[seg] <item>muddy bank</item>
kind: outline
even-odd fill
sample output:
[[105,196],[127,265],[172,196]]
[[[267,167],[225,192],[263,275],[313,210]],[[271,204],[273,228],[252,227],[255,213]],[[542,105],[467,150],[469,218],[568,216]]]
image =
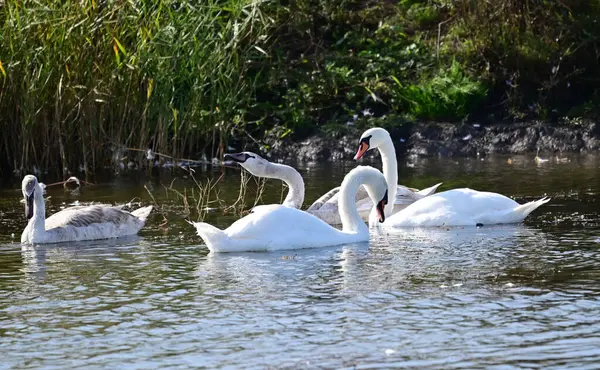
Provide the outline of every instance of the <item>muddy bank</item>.
[[[577,124],[554,124],[538,122],[527,122],[529,123],[467,124],[421,123],[389,129],[398,155],[437,156],[471,156],[495,154],[519,154],[540,152],[544,153],[591,152],[600,150],[600,124],[589,122]],[[335,132],[321,131],[303,140],[296,140],[289,138],[280,139],[277,131],[267,135],[264,141],[268,150],[261,151],[267,158],[282,160],[315,161],[319,162],[352,158],[356,152],[359,138],[365,128],[345,127]]]

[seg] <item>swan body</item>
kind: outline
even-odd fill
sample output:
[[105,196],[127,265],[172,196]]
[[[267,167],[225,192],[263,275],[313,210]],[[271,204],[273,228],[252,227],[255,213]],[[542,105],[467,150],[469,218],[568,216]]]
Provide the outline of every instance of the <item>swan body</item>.
[[[279,179],[285,182],[289,189],[288,193],[282,204],[291,207],[301,209],[304,201],[305,186],[302,177],[298,171],[291,166],[269,162],[254,152],[240,152],[242,153],[226,154],[225,158],[237,162],[245,169],[255,176],[260,177]],[[306,211],[331,225],[341,225],[341,220],[338,208],[341,186],[332,189],[315,201]],[[422,198],[434,194],[441,183],[420,191],[403,186],[397,185],[392,209],[395,213],[408,205]],[[358,211],[363,220],[367,221],[374,204],[371,200],[365,188],[361,186],[356,194],[355,200]]]
[[[394,228],[403,227],[473,226],[479,225],[520,223],[533,211],[550,200],[549,198],[544,198],[521,205],[515,201],[501,194],[490,192],[483,192],[465,188],[460,188],[442,192],[425,197],[414,202],[396,213],[388,214],[388,208],[384,209],[388,218],[383,224],[376,223],[370,218],[370,226],[390,227]],[[384,128],[371,128],[363,133],[359,141],[359,146],[355,159],[361,158],[365,152],[371,149],[378,148],[382,156],[387,162],[384,166],[384,173],[388,182],[388,186],[397,182],[397,165],[393,144],[389,134]],[[394,171],[396,175],[389,174],[390,169]]]
[[26,215],[29,221],[21,236],[21,243],[32,244],[39,244],[102,239],[112,238],[136,234],[143,226],[152,209],[152,206],[139,208],[130,213],[123,210],[119,207],[104,205],[73,206],[54,214],[46,219],[45,214],[45,203],[43,198],[42,189],[35,176],[26,175],[22,183],[22,191],[25,198]]
[[509,224],[521,222],[533,211],[551,199],[545,198],[523,204],[517,202],[503,195],[495,193],[478,191],[466,188],[461,188],[438,193],[414,203],[397,213],[389,217],[381,227],[390,227],[394,228],[403,227],[460,226],[471,226],[497,224]]
[[239,252],[284,250],[332,246],[349,243],[369,241],[369,230],[358,213],[354,199],[361,184],[365,186],[373,202],[382,222],[384,218],[383,208],[387,202],[387,187],[384,176],[374,168],[366,166],[359,166],[348,173],[341,184],[339,210],[343,230],[338,230],[312,214],[284,205],[263,205],[255,207],[250,214],[238,220],[225,230],[221,230],[207,223],[193,223],[199,236],[203,239],[211,252]]

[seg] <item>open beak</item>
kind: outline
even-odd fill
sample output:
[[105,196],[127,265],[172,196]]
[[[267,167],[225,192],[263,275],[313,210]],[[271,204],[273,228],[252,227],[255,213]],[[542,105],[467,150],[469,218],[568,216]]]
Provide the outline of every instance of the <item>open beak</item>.
[[228,159],[234,161],[238,163],[244,163],[247,159],[247,157],[245,153],[234,153],[232,154],[226,154],[224,155],[224,159]]
[[25,198],[25,216],[28,220],[32,218],[33,216],[33,206],[34,196],[34,192],[32,192],[31,195],[30,195]]
[[354,160],[358,160],[359,159],[368,151],[369,147],[369,146],[366,142],[362,141],[359,143],[359,147],[357,152],[355,156],[354,155]]
[[382,223],[385,221],[385,213],[384,209],[388,202],[388,195],[387,190],[382,200],[378,203],[376,207],[378,216],[379,222]]

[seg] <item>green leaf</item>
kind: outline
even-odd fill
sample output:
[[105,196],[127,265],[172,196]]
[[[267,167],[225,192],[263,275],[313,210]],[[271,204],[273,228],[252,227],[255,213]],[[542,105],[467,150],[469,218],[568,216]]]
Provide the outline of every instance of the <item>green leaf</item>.
[[113,39],[115,42],[119,50],[125,55],[127,55],[127,53],[124,47],[123,46],[116,37],[113,37]]
[[399,80],[394,76],[391,76],[391,78],[398,86],[398,87],[402,88],[403,86]]

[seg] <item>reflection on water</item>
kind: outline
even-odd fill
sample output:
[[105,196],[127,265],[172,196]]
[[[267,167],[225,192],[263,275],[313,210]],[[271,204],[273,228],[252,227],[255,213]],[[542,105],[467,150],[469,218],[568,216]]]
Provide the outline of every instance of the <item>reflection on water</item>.
[[[142,368],[220,367],[225,368],[342,368],[346,367],[471,368],[495,367],[592,368],[600,361],[600,255],[597,180],[600,174],[598,157],[585,156],[542,167],[524,158],[514,157],[510,166],[505,158],[478,160],[428,159],[400,169],[405,185],[424,187],[443,180],[445,188],[464,186],[502,192],[522,202],[548,194],[554,200],[534,213],[523,225],[462,228],[405,229],[374,234],[370,242],[327,248],[266,253],[210,254],[180,217],[181,203],[160,191],[171,179],[123,179],[83,191],[77,195],[49,189],[50,213],[74,201],[127,202],[137,196],[149,202],[143,184],[152,184],[157,202],[167,205],[168,225],[158,226],[164,218],[156,213],[140,235],[125,239],[24,247],[17,243],[24,223],[18,191],[7,189],[0,193],[0,347],[3,368],[65,367]],[[352,164],[342,166],[303,168],[309,201],[339,183]],[[223,183],[222,193],[229,202],[236,197],[240,177],[232,170]],[[224,228],[236,217],[211,213],[208,220]],[[269,184],[266,202],[280,200],[281,184]]]

